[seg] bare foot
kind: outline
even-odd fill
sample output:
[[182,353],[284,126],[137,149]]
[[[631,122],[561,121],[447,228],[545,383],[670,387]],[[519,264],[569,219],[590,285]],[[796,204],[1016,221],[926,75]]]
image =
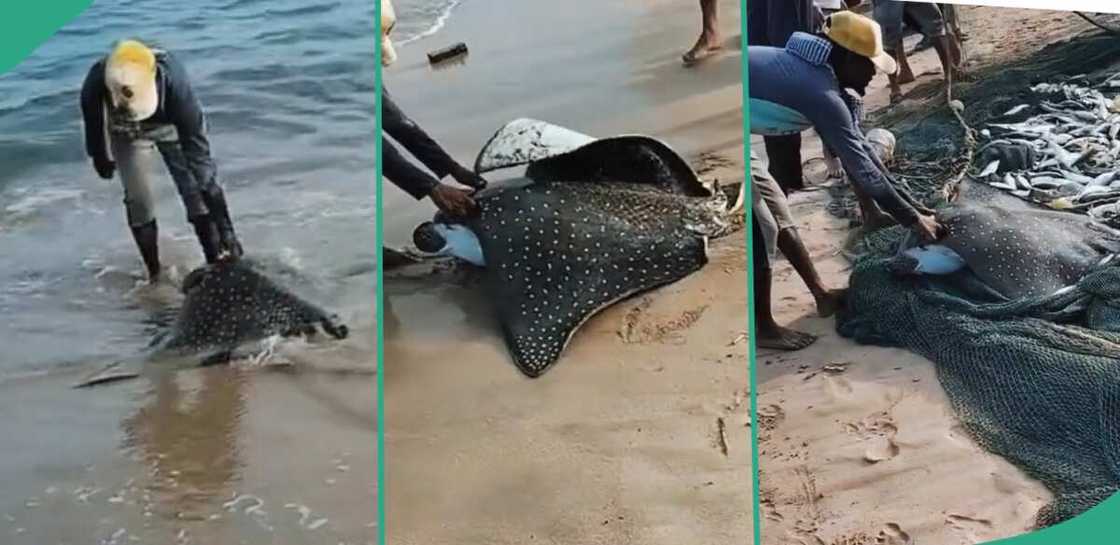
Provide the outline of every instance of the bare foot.
[[695,45],[681,57],[684,64],[689,65],[696,63],[717,53],[724,47],[718,35],[714,33],[702,33]]
[[826,291],[821,297],[816,298],[816,305],[819,316],[823,318],[829,317],[835,314],[843,306],[846,289],[834,289]]
[[796,331],[778,326],[758,331],[757,347],[761,348],[793,351],[802,349],[812,344],[817,340],[816,336],[806,333]]
[[832,159],[827,159],[826,161],[827,175],[828,179],[838,179],[842,178],[844,173],[841,161],[837,157]]

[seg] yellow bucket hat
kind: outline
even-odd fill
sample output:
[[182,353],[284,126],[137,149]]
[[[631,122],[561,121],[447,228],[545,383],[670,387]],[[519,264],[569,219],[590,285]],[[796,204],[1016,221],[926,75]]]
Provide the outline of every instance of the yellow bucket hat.
[[390,34],[396,22],[395,13],[392,4],[390,0],[381,0],[381,30],[382,66],[388,66],[395,62],[397,57],[392,42],[390,38]]
[[119,43],[110,54],[105,66],[105,81],[113,106],[124,111],[135,121],[145,120],[155,114],[158,106],[158,93],[156,83],[156,55],[150,48],[138,41],[127,40]]
[[877,22],[865,16],[849,11],[841,11],[831,15],[825,19],[823,24],[824,34],[837,44],[846,49],[869,59],[882,72],[889,74],[895,74],[898,69],[896,61],[884,51],[881,27]]

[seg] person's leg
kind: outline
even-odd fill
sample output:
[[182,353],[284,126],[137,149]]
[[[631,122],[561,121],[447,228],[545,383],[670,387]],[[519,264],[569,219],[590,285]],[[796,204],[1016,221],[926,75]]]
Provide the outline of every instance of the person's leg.
[[898,61],[900,70],[898,74],[888,75],[891,104],[898,102],[902,97],[900,85],[905,82],[907,74],[912,78],[912,73],[907,73],[908,65],[904,68],[905,56],[901,46],[903,39],[903,22],[905,3],[892,0],[873,0],[872,16],[881,28],[884,50]]
[[943,15],[944,19],[949,31],[954,35],[958,43],[963,42],[965,37],[959,23],[959,19],[955,4],[940,3],[938,5]]
[[700,0],[702,19],[702,28],[700,36],[694,46],[681,57],[685,63],[693,63],[711,55],[722,48],[721,38],[718,29],[718,7],[717,0]]
[[815,301],[819,315],[823,317],[832,316],[838,309],[843,297],[843,291],[826,288],[810,257],[808,252],[800,238],[785,196],[774,179],[766,176],[764,172],[752,174],[752,191],[757,192],[764,203],[776,231],[776,247],[788,260],[807,286]]
[[951,98],[952,84],[956,76],[959,51],[954,51],[953,42],[946,29],[946,25],[941,12],[936,4],[910,3],[907,8],[922,27],[923,34],[933,37],[934,46],[942,66],[947,95]]
[[812,344],[817,338],[813,335],[779,326],[773,315],[772,306],[772,272],[769,257],[766,251],[766,244],[757,218],[752,218],[752,271],[754,291],[756,338],[756,347],[783,350],[799,350]]
[[111,152],[116,162],[123,189],[126,213],[131,232],[147,271],[150,282],[155,283],[160,279],[161,268],[158,249],[158,229],[154,209],[154,198],[150,179],[154,160],[155,146],[153,142],[146,140],[135,140],[126,136],[114,134],[110,136]]
[[820,317],[829,317],[839,310],[843,301],[845,290],[826,288],[804,244],[800,238],[796,227],[780,230],[777,241],[779,250],[785,256],[811,292]]
[[801,134],[796,134],[777,136],[767,136],[763,138],[769,164],[769,173],[782,189],[787,193],[805,189],[801,152]]
[[206,263],[211,264],[218,261],[222,253],[222,243],[220,229],[214,213],[207,205],[200,186],[196,181],[188,166],[187,160],[178,142],[174,127],[166,126],[150,131],[151,136],[155,139],[166,166],[175,184],[186,212],[188,222],[192,225],[205,258]]

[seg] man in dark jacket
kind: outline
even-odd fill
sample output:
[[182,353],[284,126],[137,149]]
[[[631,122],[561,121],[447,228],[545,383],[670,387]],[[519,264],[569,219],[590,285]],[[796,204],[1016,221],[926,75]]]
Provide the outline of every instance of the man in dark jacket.
[[456,161],[417,124],[398,108],[386,88],[382,88],[382,131],[395,140],[421,162],[431,173],[423,170],[412,163],[387,139],[382,140],[383,177],[418,200],[428,197],[443,212],[453,217],[461,218],[473,213],[475,206],[470,192],[439,182],[445,177],[450,176],[461,184],[478,189],[485,187],[486,183],[482,178]]
[[[396,105],[387,89],[383,87],[381,99],[381,117],[382,131],[390,136],[427,167],[430,173],[414,165],[387,139],[382,139],[382,176],[418,200],[428,196],[440,211],[452,217],[461,218],[469,215],[475,211],[475,204],[471,196],[472,192],[439,182],[448,175],[465,186],[480,189],[486,186],[485,180],[456,161],[417,124]],[[395,14],[390,0],[382,0],[381,41],[382,48],[381,63],[385,68],[397,60],[390,36],[395,23]]]
[[161,269],[158,248],[158,235],[151,180],[157,150],[175,183],[208,264],[223,259],[240,257],[242,249],[237,239],[223,191],[217,180],[216,166],[211,155],[205,116],[183,66],[167,52],[153,49],[139,41],[121,41],[107,57],[95,63],[86,76],[81,92],[86,151],[100,177],[109,180],[119,170],[129,225],[152,282],[158,281]]

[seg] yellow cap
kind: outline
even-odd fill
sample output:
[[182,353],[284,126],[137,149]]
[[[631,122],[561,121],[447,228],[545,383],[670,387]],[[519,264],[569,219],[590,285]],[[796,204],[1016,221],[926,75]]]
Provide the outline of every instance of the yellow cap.
[[825,35],[843,48],[870,59],[879,70],[888,74],[896,74],[898,67],[894,59],[884,51],[881,28],[877,22],[865,16],[849,11],[841,11],[831,15],[825,19],[823,27]]
[[114,107],[124,110],[132,119],[137,121],[149,118],[154,114],[158,106],[158,94],[156,84],[156,57],[154,52],[147,46],[137,41],[127,40],[119,43],[110,54],[105,66],[105,81]]
[[395,13],[392,4],[390,0],[381,0],[381,32],[382,62],[383,66],[388,66],[396,61],[396,53],[390,38],[390,34],[396,22]]

